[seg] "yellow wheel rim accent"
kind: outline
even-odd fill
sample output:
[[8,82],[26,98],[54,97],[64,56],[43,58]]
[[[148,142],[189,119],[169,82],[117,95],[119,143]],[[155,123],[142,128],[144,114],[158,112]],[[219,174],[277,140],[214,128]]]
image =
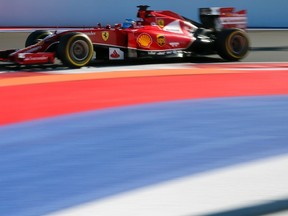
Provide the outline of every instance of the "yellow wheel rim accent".
[[71,50],[71,45],[74,41],[75,38],[79,37],[79,35],[75,35],[71,37],[68,42],[66,46],[65,54],[67,58],[70,63],[77,67],[81,67],[86,65],[91,59],[93,55],[93,45],[90,43],[85,41],[88,47],[88,51],[89,53],[87,57],[86,56],[86,60],[79,63],[77,62],[72,58],[71,57],[70,48]]
[[[229,36],[226,41],[226,43],[227,53],[231,56],[236,59],[240,59],[244,57],[242,56],[245,56],[246,52],[242,53],[243,49],[247,49],[245,47],[249,46],[248,45],[248,41],[245,35],[240,31],[236,31],[229,35]],[[239,51],[235,51],[232,44],[234,42],[235,38],[238,34],[238,38],[235,39],[241,40],[243,41],[241,43],[240,41],[238,45],[242,46],[242,47]]]

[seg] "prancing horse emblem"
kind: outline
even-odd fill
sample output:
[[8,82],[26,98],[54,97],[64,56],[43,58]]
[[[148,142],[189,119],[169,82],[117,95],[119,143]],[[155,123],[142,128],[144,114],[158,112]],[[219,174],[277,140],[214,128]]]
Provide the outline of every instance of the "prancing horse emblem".
[[103,33],[102,31],[102,38],[105,42],[106,41],[109,39],[109,32],[108,31],[104,31]]
[[165,22],[164,19],[157,19],[156,23],[158,23],[156,24],[162,28],[165,26]]

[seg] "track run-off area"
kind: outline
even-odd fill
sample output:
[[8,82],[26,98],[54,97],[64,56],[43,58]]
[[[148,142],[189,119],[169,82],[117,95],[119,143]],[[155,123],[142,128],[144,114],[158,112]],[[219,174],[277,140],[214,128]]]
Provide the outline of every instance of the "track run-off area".
[[144,70],[132,65],[130,70],[126,71],[118,67],[113,69],[117,71],[104,72],[100,69],[92,74],[93,68],[84,69],[86,72],[73,74],[68,71],[64,74],[38,72],[37,74],[29,72],[25,72],[9,73],[3,74],[0,84],[1,90],[0,100],[6,102],[2,106],[0,124],[4,124],[64,114],[110,107],[176,100],[182,100],[196,98],[207,98],[237,96],[274,95],[286,94],[288,80],[286,68],[288,64],[282,63],[255,64],[251,63],[247,64],[176,64],[166,65],[162,68],[156,69],[160,65],[150,65],[145,67],[151,68]]
[[[245,61],[236,63],[219,62],[213,58],[210,64],[207,58],[196,63],[173,62],[141,64],[92,65],[79,70],[70,70],[60,67],[18,67],[4,64],[0,65],[0,176],[0,215],[102,215],[156,215],[174,216],[215,215],[260,215],[273,213],[288,209],[287,166],[288,160],[288,62],[284,60],[285,47],[280,50],[278,44],[259,46],[252,46],[252,52]],[[264,62],[268,56],[267,52],[282,53],[279,61]],[[253,61],[258,59],[259,51],[263,57],[261,61]]]

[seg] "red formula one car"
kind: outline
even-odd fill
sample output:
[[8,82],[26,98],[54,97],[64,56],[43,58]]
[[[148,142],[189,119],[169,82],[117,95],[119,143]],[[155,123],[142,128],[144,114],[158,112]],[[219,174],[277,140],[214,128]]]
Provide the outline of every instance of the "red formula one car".
[[25,44],[25,48],[16,50],[8,50],[0,51],[0,61],[12,62],[25,65],[32,64],[47,64],[54,63],[55,58],[60,59],[64,65],[73,68],[78,68],[86,65],[90,62],[92,58],[108,60],[117,60],[147,58],[188,57],[194,55],[201,55],[218,54],[224,59],[230,61],[236,61],[244,58],[249,49],[249,41],[244,29],[246,26],[246,11],[235,12],[233,8],[204,8],[200,9],[200,16],[201,24],[170,11],[160,11],[148,10],[149,6],[141,5],[137,14],[138,20],[127,19],[123,24],[115,24],[112,28],[110,25],[104,26],[100,24],[96,27],[91,28],[49,31],[47,30],[38,30],[31,33],[28,37]]

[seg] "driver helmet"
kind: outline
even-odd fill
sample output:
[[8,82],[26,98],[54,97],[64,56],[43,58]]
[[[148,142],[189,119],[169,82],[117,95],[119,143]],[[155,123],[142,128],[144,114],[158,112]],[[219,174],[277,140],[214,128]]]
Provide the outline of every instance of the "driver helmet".
[[126,29],[127,28],[131,28],[129,27],[135,26],[136,22],[132,19],[126,19],[122,26],[122,28]]

